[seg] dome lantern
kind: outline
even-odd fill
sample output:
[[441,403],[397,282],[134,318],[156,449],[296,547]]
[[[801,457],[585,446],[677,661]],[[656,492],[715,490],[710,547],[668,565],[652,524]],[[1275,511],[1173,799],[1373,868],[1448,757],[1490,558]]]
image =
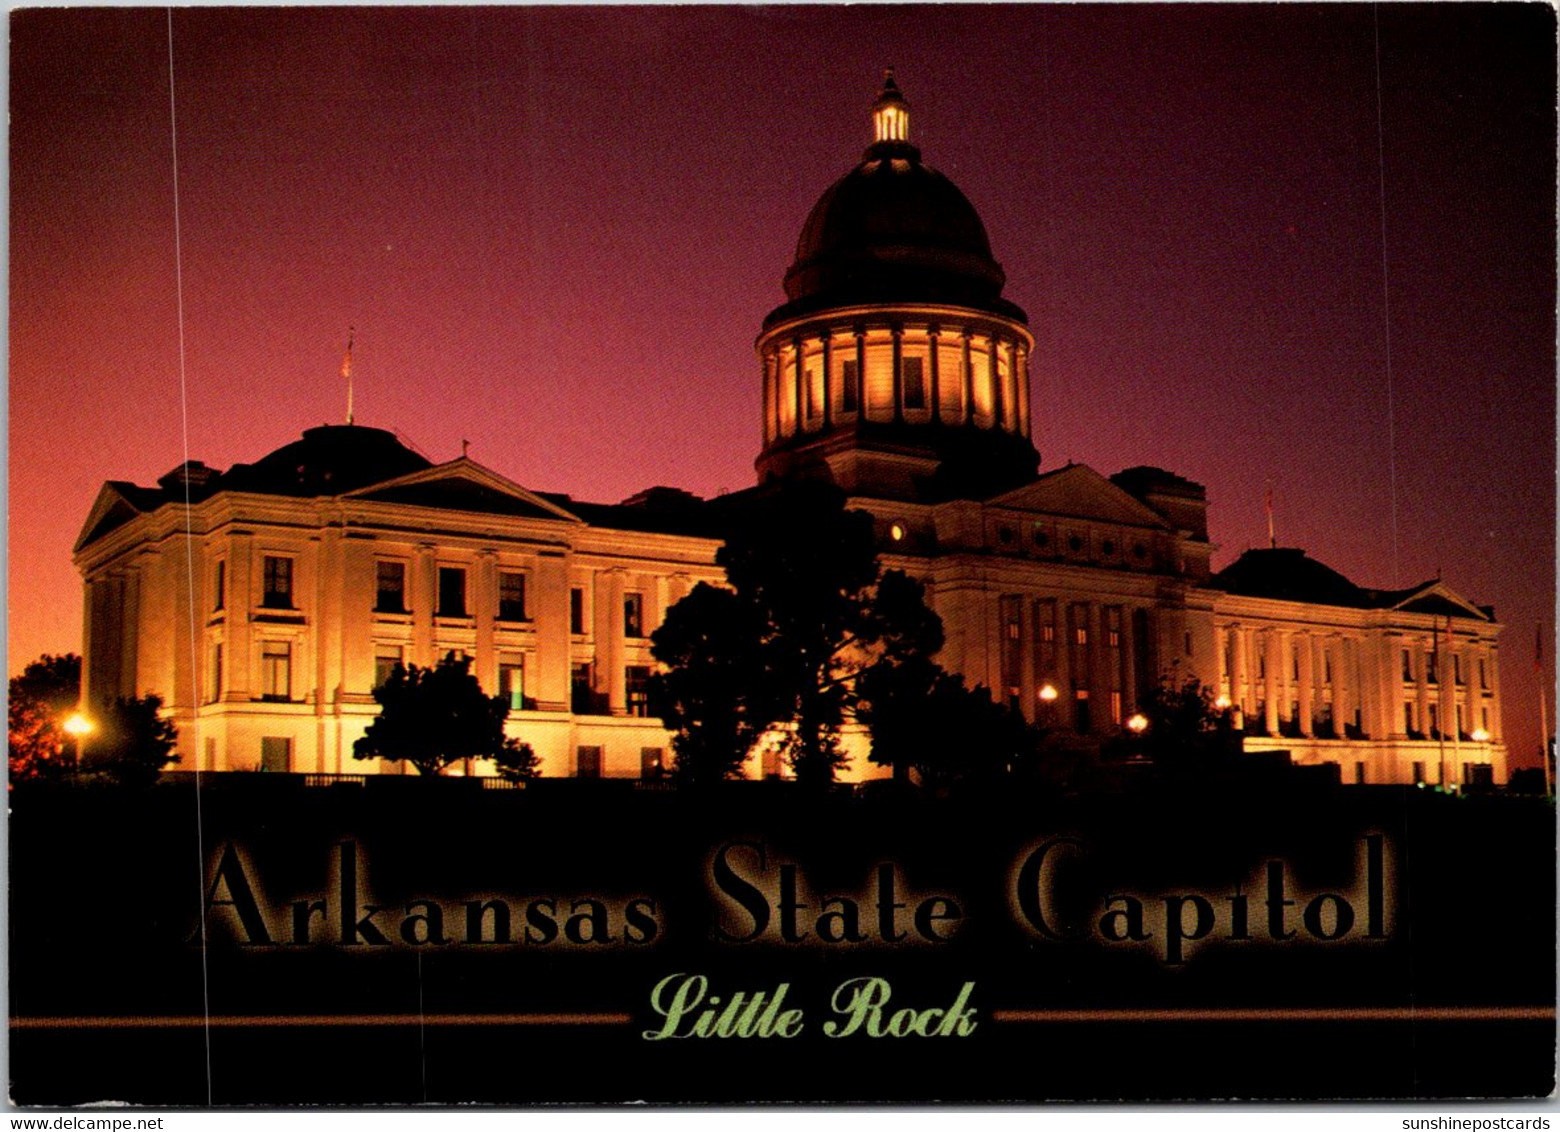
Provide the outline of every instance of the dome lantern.
[[884,73],[884,84],[873,108],[874,142],[879,143],[908,143],[908,103],[895,83],[893,68],[887,68]]

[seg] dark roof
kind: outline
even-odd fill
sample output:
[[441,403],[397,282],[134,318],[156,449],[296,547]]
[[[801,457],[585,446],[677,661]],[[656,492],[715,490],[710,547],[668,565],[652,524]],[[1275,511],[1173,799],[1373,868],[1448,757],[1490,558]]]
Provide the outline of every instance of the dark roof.
[[252,464],[239,464],[214,479],[211,489],[306,497],[337,495],[432,467],[431,461],[407,448],[391,431],[354,425],[321,426],[304,431],[302,438],[273,452]]
[[1190,499],[1206,499],[1206,490],[1203,485],[1164,469],[1152,466],[1140,465],[1120,471],[1109,477],[1111,482],[1131,494],[1140,498],[1151,492],[1183,496]]
[[1360,608],[1377,606],[1371,594],[1342,575],[1295,548],[1273,548],[1246,551],[1232,564],[1212,577],[1209,585],[1232,594],[1298,602]]
[[1311,558],[1298,548],[1250,549],[1209,581],[1211,587],[1233,594],[1307,603],[1374,609],[1400,608],[1407,612],[1466,618],[1480,616],[1493,621],[1494,607],[1476,606],[1477,614],[1471,613],[1469,606],[1433,590],[1438,580],[1431,579],[1410,587],[1390,590],[1360,587],[1336,571]]
[[[1027,322],[1023,309],[1000,297],[1006,275],[993,256],[984,225],[972,204],[947,177],[922,162],[919,149],[905,141],[878,141],[866,150],[860,163],[824,191],[805,222],[784,286],[789,301],[771,313],[765,324],[833,307],[862,303],[935,302],[970,307]],[[884,94],[891,101],[903,101],[890,79]]]

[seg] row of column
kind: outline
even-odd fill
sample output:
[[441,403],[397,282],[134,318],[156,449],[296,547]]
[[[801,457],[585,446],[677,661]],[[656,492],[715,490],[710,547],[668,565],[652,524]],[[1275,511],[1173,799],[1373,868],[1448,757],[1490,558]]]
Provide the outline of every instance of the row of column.
[[[1430,650],[1403,634],[1375,632],[1360,636],[1343,633],[1229,625],[1217,629],[1228,696],[1252,729],[1278,735],[1280,723],[1295,714],[1300,736],[1314,737],[1320,705],[1331,703],[1335,736],[1344,738],[1346,726],[1358,720],[1366,735],[1381,738],[1407,735],[1406,704],[1414,704],[1414,731],[1429,735],[1429,705],[1436,704],[1438,724],[1444,731],[1454,726],[1457,695],[1452,657],[1455,653],[1463,661],[1465,717],[1462,730],[1470,733],[1484,723],[1481,708],[1488,707],[1490,737],[1499,737],[1498,668],[1493,649],[1442,649],[1440,684],[1430,683],[1424,655]],[[1478,685],[1478,662],[1484,658],[1489,696]],[[1402,653],[1409,649],[1412,671],[1404,680]]]
[[[1061,598],[1032,598],[1025,595],[1005,595],[998,600],[999,692],[1002,699],[1016,700],[1026,720],[1048,726],[1094,733],[1109,733],[1134,711],[1141,691],[1152,682],[1156,657],[1151,609],[1133,605],[1074,602]],[[1057,693],[1053,699],[1041,698],[1047,686]]]
[[[966,326],[950,332],[938,326],[908,330],[900,323],[886,327],[857,326],[848,334],[827,330],[774,338],[764,345],[764,444],[801,433],[828,431],[837,421],[863,419],[898,423],[910,419],[966,425],[977,423],[978,414],[990,417],[992,427],[1025,435],[1029,434],[1028,346],[1022,339]],[[890,397],[887,405],[874,398],[868,363],[870,354],[880,354],[886,348],[889,352]],[[907,404],[904,362],[908,356],[922,361],[922,405]],[[949,414],[944,391],[958,389],[957,408]],[[845,362],[853,362],[855,372],[847,389]],[[956,360],[954,372],[944,372],[950,352]],[[953,351],[946,348],[948,338],[957,344]]]

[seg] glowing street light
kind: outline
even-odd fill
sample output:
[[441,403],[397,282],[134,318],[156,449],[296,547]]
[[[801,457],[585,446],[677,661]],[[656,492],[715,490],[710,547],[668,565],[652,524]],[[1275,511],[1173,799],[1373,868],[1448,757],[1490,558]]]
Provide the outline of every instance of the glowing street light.
[[1136,713],[1126,720],[1126,727],[1135,734],[1140,735],[1147,730],[1149,723],[1147,717],[1140,713]]
[[1472,732],[1470,737],[1473,741],[1481,743],[1487,742],[1490,738],[1490,733],[1482,727],[1476,729]]
[[1041,687],[1038,694],[1040,699],[1047,703],[1054,702],[1058,697],[1058,693],[1055,687],[1048,683]]
[[64,730],[75,739],[76,768],[79,772],[82,761],[82,746],[84,738],[96,730],[95,723],[78,710],[65,719],[62,725]]
[[1219,695],[1214,702],[1214,706],[1221,711],[1228,710],[1232,705],[1231,699],[1225,695]]

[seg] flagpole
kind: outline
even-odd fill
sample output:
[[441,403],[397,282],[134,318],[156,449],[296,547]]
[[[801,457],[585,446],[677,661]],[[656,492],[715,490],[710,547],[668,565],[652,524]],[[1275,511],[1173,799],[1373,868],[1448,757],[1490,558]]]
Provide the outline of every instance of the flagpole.
[[355,328],[349,328],[349,340],[341,368],[341,375],[347,382],[347,402],[346,425],[354,425],[352,355],[355,333]]

